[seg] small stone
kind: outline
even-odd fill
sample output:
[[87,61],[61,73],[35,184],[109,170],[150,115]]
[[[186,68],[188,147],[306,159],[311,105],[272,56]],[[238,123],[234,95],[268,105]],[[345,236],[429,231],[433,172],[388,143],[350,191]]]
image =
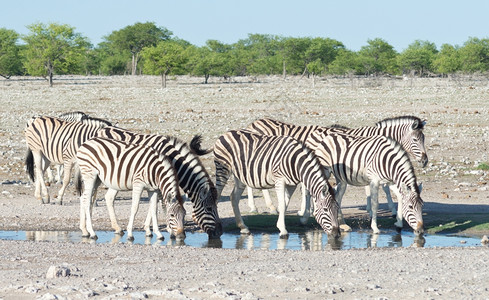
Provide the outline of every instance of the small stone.
[[60,266],[50,266],[48,270],[46,276],[47,279],[51,279],[61,277],[65,277],[70,276],[71,271],[69,268]]
[[481,240],[481,244],[487,245],[488,243],[489,245],[489,239],[487,235],[484,235]]

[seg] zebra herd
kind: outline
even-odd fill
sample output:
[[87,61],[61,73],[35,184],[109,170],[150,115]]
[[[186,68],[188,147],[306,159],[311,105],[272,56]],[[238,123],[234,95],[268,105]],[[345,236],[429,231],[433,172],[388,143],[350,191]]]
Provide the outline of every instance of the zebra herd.
[[[409,116],[387,119],[377,123],[375,127],[365,127],[350,129],[340,126],[298,126],[271,119],[259,119],[245,129],[231,130],[220,136],[211,149],[201,149],[201,136],[197,135],[188,144],[174,137],[152,134],[141,134],[120,128],[105,120],[91,117],[81,112],[73,112],[54,117],[38,116],[28,121],[24,132],[27,144],[26,169],[35,185],[35,197],[43,203],[49,203],[50,199],[43,175],[51,163],[63,166],[63,178],[57,201],[62,204],[64,192],[71,178],[71,168],[75,166],[75,182],[80,195],[80,226],[83,236],[96,238],[91,219],[97,188],[103,183],[107,188],[105,199],[112,227],[117,234],[123,234],[114,211],[114,199],[119,191],[132,190],[131,214],[127,228],[128,239],[133,239],[133,225],[142,192],[148,190],[149,208],[144,226],[147,236],[152,235],[150,224],[156,237],[162,239],[157,222],[158,200],[166,205],[167,229],[171,237],[185,239],[183,197],[180,190],[192,201],[192,218],[210,238],[218,238],[224,233],[217,208],[222,191],[232,174],[234,179],[234,188],[230,198],[237,226],[243,234],[250,233],[240,214],[239,199],[247,186],[250,209],[256,209],[251,188],[262,190],[267,204],[271,211],[275,210],[267,190],[274,187],[278,201],[278,220],[276,225],[282,238],[288,236],[284,219],[292,193],[300,182],[302,187],[301,222],[307,221],[311,212],[320,226],[332,237],[340,236],[340,225],[343,230],[352,230],[345,224],[341,208],[341,201],[347,185],[365,186],[372,219],[372,232],[377,233],[378,188],[382,185],[393,213],[397,215],[396,227],[402,228],[403,217],[418,235],[423,232],[421,189],[417,182],[410,156],[425,166],[428,160],[424,146],[423,130],[425,122],[416,117]],[[198,157],[213,152],[216,174],[214,183]],[[394,208],[389,190],[393,191],[398,200],[398,211]],[[332,174],[338,186],[334,190],[328,180]]]

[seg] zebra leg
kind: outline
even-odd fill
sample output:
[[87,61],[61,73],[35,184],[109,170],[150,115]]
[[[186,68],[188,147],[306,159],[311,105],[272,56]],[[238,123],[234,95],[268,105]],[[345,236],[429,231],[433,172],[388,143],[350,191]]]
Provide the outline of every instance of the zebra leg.
[[250,233],[249,229],[245,224],[240,213],[239,204],[240,197],[245,187],[244,185],[238,178],[234,177],[234,186],[233,190],[231,194],[231,202],[234,214],[237,227],[240,228],[240,233],[243,234],[248,234]]
[[70,181],[71,177],[71,170],[74,163],[71,159],[67,159],[65,160],[64,161],[64,168],[63,181],[62,186],[58,193],[57,201],[59,205],[62,205],[64,193]]
[[252,188],[248,186],[247,189],[248,200],[248,204],[251,213],[255,213],[257,212],[257,208],[255,204],[253,193],[253,189]]
[[400,192],[396,186],[395,185],[391,185],[390,188],[392,192],[396,195],[398,202],[398,214],[397,212],[395,226],[396,226],[398,231],[402,231],[401,230],[403,226],[402,212],[402,204],[403,206],[402,196]]
[[387,200],[389,209],[391,210],[392,216],[396,216],[397,214],[397,213],[394,202],[393,202],[391,193],[390,192],[390,188],[388,184],[383,184],[382,187],[383,190],[386,195]]
[[59,164],[57,166],[56,164],[57,175],[56,173],[55,179],[57,184],[61,184],[62,183],[63,173],[63,165]]
[[374,234],[378,234],[381,232],[380,231],[377,226],[377,222],[378,202],[378,194],[379,186],[377,182],[372,182],[370,184],[371,209],[372,213],[371,220],[371,227],[373,231]]
[[288,238],[288,231],[286,230],[285,221],[285,215],[287,203],[286,202],[285,190],[285,186],[284,182],[280,181],[278,181],[275,185],[275,189],[277,194],[278,204],[278,209],[279,215],[278,220],[276,225],[280,232],[280,238]]
[[303,183],[301,183],[301,196],[302,194],[301,203],[301,207],[297,214],[299,216],[303,216],[308,208],[307,208],[308,206],[310,210],[310,202],[308,203],[305,202],[310,200],[308,199],[307,198],[307,194],[308,192]]
[[302,203],[304,206],[304,210],[301,218],[300,219],[300,223],[303,225],[307,224],[307,222],[309,219],[311,211],[311,206],[312,202],[310,198],[311,197],[309,192],[305,187],[303,184],[302,189]]
[[80,198],[80,228],[82,232],[82,237],[90,237],[94,239],[98,239],[93,229],[91,217],[91,204],[90,204],[92,197],[95,185],[98,178],[96,174],[88,174],[83,177],[84,187],[84,191]]
[[42,204],[46,204],[50,203],[50,199],[46,185],[44,181],[43,175],[46,168],[49,168],[50,163],[40,151],[32,151],[33,156],[34,160],[35,179],[36,187],[35,192],[35,196]]
[[[158,194],[154,191],[150,192],[148,192],[149,199],[150,197],[148,214],[145,223],[144,228],[146,232],[146,237],[151,237],[152,233],[150,229],[150,224],[152,219],[153,228],[153,231],[157,237],[158,240],[163,240],[164,238],[160,231],[159,231],[157,219],[157,210]],[[166,225],[169,226],[169,224]]]
[[372,216],[371,197],[370,186],[365,186],[366,200],[366,211],[370,214],[368,215]]
[[133,184],[132,200],[131,205],[131,213],[127,227],[127,240],[132,241],[134,240],[133,232],[133,228],[134,220],[138,210],[140,198],[143,191],[144,183],[139,183],[139,182]]
[[351,227],[345,223],[344,217],[341,208],[341,204],[342,198],[346,190],[347,184],[348,183],[337,180],[337,185],[335,194],[335,198],[338,204],[338,218],[341,230],[348,232],[352,231]]
[[115,232],[115,234],[120,235],[122,236],[124,233],[120,226],[118,224],[114,208],[114,200],[118,192],[117,190],[109,188],[105,196],[106,205],[108,210],[109,216],[111,223],[111,225]]
[[45,172],[47,176],[47,183],[52,184],[50,183],[54,183],[55,179],[54,178],[52,169],[49,166],[47,169],[46,167],[46,172]]
[[268,189],[263,189],[265,190],[262,190],[263,195],[266,205],[269,209],[270,210],[270,214],[276,214],[278,213],[276,208],[273,204],[272,202],[270,193]]

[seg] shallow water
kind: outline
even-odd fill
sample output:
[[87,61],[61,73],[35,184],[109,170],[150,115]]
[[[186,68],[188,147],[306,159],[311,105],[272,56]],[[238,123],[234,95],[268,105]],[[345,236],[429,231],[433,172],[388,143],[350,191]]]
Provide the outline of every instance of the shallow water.
[[315,251],[327,249],[334,249],[338,250],[345,249],[380,247],[385,248],[408,247],[460,247],[481,246],[481,239],[474,237],[464,237],[448,235],[426,235],[421,238],[415,237],[413,233],[405,232],[399,234],[394,231],[386,232],[376,235],[366,232],[355,232],[343,233],[339,239],[328,239],[328,235],[318,229],[302,233],[290,233],[289,239],[280,239],[278,233],[256,233],[249,235],[243,235],[231,233],[224,233],[218,240],[209,240],[206,234],[187,232],[185,241],[177,241],[170,238],[168,233],[163,232],[164,240],[160,241],[155,238],[146,237],[143,231],[134,232],[135,241],[127,241],[127,235],[119,236],[110,231],[97,231],[98,240],[82,238],[81,231],[0,231],[0,239],[7,240],[22,240],[68,242],[77,243],[81,242],[96,243],[122,243],[145,244],[159,246],[180,246],[185,245],[198,248],[210,247],[232,249],[278,249],[301,250],[311,250]]

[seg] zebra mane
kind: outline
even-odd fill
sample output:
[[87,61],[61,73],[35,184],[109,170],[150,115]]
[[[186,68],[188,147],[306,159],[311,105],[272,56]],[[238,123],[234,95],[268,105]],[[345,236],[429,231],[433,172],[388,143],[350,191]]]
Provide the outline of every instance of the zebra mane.
[[[404,154],[401,154],[407,158],[405,163],[404,164],[404,165],[408,164],[408,168],[411,173],[415,176],[415,172],[414,167],[409,157],[408,153],[399,142],[396,141],[396,140],[389,137],[383,136],[393,147],[395,147],[397,153],[401,152]],[[414,187],[415,191],[419,194],[420,193],[419,188],[416,182],[415,181]]]
[[340,124],[333,124],[329,126],[329,128],[333,128],[342,129],[348,130],[352,128],[350,128]]
[[[190,156],[197,161],[198,164],[201,168],[201,172],[205,175],[208,180],[206,180],[206,184],[211,183],[208,187],[210,190],[215,189],[205,168],[203,164],[199,158],[200,155],[204,155],[210,152],[204,152],[204,154],[200,154],[195,151],[202,151],[200,148],[201,135],[196,135],[191,141],[190,145],[183,141],[178,138],[171,136],[164,136],[169,142],[171,144],[177,149],[178,149],[182,156]],[[198,141],[197,147],[199,149],[197,150],[193,148]]]
[[420,118],[413,116],[398,116],[400,117],[388,118],[383,120],[376,123],[376,126],[381,128],[394,125],[407,124],[413,124],[411,129],[418,129],[422,130],[423,129],[426,122],[421,120]]
[[79,121],[83,119],[84,117],[88,117],[88,115],[83,112],[79,111],[74,111],[76,112],[70,112],[64,113],[59,115],[58,118],[69,121]]
[[109,126],[113,126],[112,123],[106,120],[98,118],[87,116],[89,115],[84,115],[81,119],[80,121],[81,123],[93,125],[98,126],[102,128]]

